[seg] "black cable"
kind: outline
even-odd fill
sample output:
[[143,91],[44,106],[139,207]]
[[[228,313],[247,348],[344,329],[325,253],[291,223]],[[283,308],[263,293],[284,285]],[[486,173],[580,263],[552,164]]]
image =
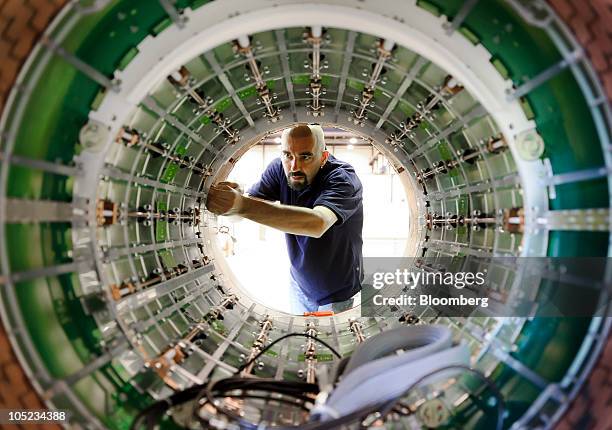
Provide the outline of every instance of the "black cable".
[[[209,382],[205,384],[194,386],[175,394],[164,400],[157,402],[140,412],[136,417],[132,424],[131,429],[135,430],[145,423],[141,422],[147,419],[147,428],[151,428],[168,409],[179,404],[181,404],[196,398],[192,412],[192,416],[197,417],[198,402],[206,395]],[[265,347],[254,357],[239,368],[234,374],[237,375],[248,366],[255,361],[264,353],[278,342],[290,337],[302,337],[311,338],[325,346],[340,359],[342,358],[338,352],[326,342],[316,337],[303,333],[290,333],[277,339]],[[287,381],[272,380],[276,383],[283,383]],[[294,382],[291,384],[299,384],[299,382]],[[249,381],[256,380],[248,378]],[[272,388],[267,391],[274,391]],[[246,379],[242,378],[243,382]],[[290,395],[296,396],[292,393]]]
[[[296,406],[302,409],[307,412],[311,411],[304,404],[296,402],[286,399],[268,396],[263,395],[247,394],[240,394],[230,395],[226,394],[225,397],[238,398],[251,398],[264,400],[271,401],[275,401],[281,403],[285,403],[292,406]],[[314,403],[314,399],[307,400],[311,403]],[[308,403],[305,400],[304,403]]]
[[[311,410],[304,405],[291,400],[262,395],[248,394],[236,394],[234,395],[227,395],[227,397],[242,399],[257,399],[267,401],[274,401],[287,404],[292,406],[296,406],[307,412]],[[241,417],[237,416],[237,418],[232,417],[232,421],[242,429],[252,429],[254,430],[261,429],[261,425],[250,422]],[[203,428],[210,428],[208,419],[197,416],[197,418]],[[310,400],[311,404],[313,401],[311,398]],[[265,411],[262,408],[260,412]],[[220,409],[215,406],[218,411]]]
[[[306,412],[310,412],[310,408],[306,406],[306,402],[314,403],[314,399],[308,399],[307,401],[299,402],[293,400],[275,397],[268,395],[246,394],[229,394],[225,393],[222,397],[229,397],[233,399],[255,399],[273,402],[284,403],[288,405],[297,407]],[[233,423],[238,424],[241,429],[247,429],[251,428],[256,429],[261,429],[261,424],[250,422],[238,415],[236,415],[227,411],[222,411],[221,407],[213,405],[215,409],[232,420]],[[204,428],[208,428],[209,420],[198,415],[196,418]],[[259,409],[260,413],[266,410],[264,409]]]
[[[292,404],[306,410],[304,404],[296,402],[296,400],[306,403],[315,401],[303,393],[318,393],[318,385],[297,381],[280,381],[272,379],[263,379],[230,377],[206,384],[191,387],[154,404],[139,413],[131,426],[132,430],[138,429],[143,424],[142,419],[146,419],[147,428],[151,429],[169,408],[190,400],[197,394],[194,404],[193,416],[203,424],[209,424],[196,413],[198,406],[204,406],[198,402],[206,395],[208,401],[218,411],[239,423],[241,428],[251,428],[256,429],[257,425],[248,422],[231,412],[214,405],[215,396],[222,396],[229,391],[238,390],[268,391],[286,395],[294,398],[293,402],[289,400],[246,394],[225,395],[229,397],[267,399]],[[452,365],[435,370],[421,377],[407,388],[403,393],[392,400],[365,406],[344,416],[324,422],[314,422],[303,424],[299,429],[306,430],[333,430],[358,420],[362,421],[366,416],[379,411],[382,420],[390,413],[402,398],[430,377],[447,370],[460,369],[470,372],[482,380],[489,388],[497,400],[498,415],[496,429],[501,430],[503,426],[504,402],[502,394],[492,380],[476,370],[464,365]],[[296,427],[274,427],[278,430],[290,430]]]
[[281,381],[273,379],[260,379],[250,378],[230,377],[208,384],[206,389],[211,392],[213,391],[220,392],[226,392],[234,390],[254,390],[258,389],[262,390],[275,391],[286,394],[293,395],[301,395],[306,392],[318,392],[318,385],[299,381]]
[[337,364],[334,370],[333,381],[337,383],[339,379],[343,374],[350,358],[350,356],[346,356],[341,359]]
[[[318,393],[319,389],[317,385],[299,381],[280,381],[272,379],[263,379],[232,377],[214,382],[213,395],[219,397],[230,391],[237,390],[253,390],[274,392],[293,397],[294,401],[288,399],[267,397],[250,394],[234,394],[227,397],[246,398],[257,398],[291,404],[308,411],[305,404],[314,402],[314,398],[308,397],[303,393]],[[150,430],[158,423],[169,408],[194,400],[194,413],[198,408],[198,402],[203,396],[210,383],[190,387],[180,392],[175,393],[167,398],[154,403],[140,412],[135,418],[130,428],[132,430],[136,430],[144,427]],[[193,417],[201,421],[200,417],[193,413]]]
[[[326,347],[340,359],[343,357],[330,345],[326,342],[314,336],[304,333],[289,333],[278,338],[265,347],[251,359],[246,362],[235,371],[233,375],[238,375],[247,367],[256,361],[259,357],[276,344],[281,341],[290,337],[303,337],[310,338],[322,344]],[[217,384],[230,379],[229,377],[215,382],[210,381],[205,388],[201,390],[197,397],[193,407],[191,416],[199,420],[200,419],[197,413],[199,402],[205,395],[209,403],[213,404],[212,396],[213,386]],[[249,378],[241,378],[242,382],[246,380],[251,381],[256,380]],[[288,381],[281,381],[271,380],[277,383],[283,383]],[[274,391],[274,389],[270,389],[270,391]],[[235,419],[240,417],[232,417]],[[221,410],[222,414],[225,411]],[[295,384],[298,382],[292,383]]]
[[[273,379],[261,379],[234,377],[230,377],[213,382],[209,382],[203,392],[194,402],[194,408],[192,412],[192,417],[198,420],[204,426],[208,425],[208,420],[199,416],[196,411],[207,403],[212,404],[216,411],[226,416],[239,425],[243,429],[258,428],[259,424],[254,424],[245,420],[237,414],[220,406],[215,403],[215,396],[219,397],[254,398],[263,398],[259,396],[247,394],[232,395],[227,393],[234,390],[251,391],[265,391],[278,393],[297,399],[292,402],[285,399],[277,399],[270,397],[262,397],[265,399],[281,401],[308,410],[302,403],[298,403],[296,400],[306,403],[314,403],[314,399],[306,396],[305,393],[319,393],[318,385],[299,381],[280,381]],[[200,400],[206,396],[207,402],[203,403]]]
[[175,393],[167,398],[156,402],[139,412],[132,423],[130,429],[135,430],[139,429],[144,424],[143,420],[146,420],[146,429],[152,429],[155,424],[159,422],[159,418],[171,407],[184,403],[192,399],[200,390],[201,386],[193,386],[185,390]]
[[304,333],[289,333],[278,338],[265,347],[254,357],[238,368],[234,375],[238,374],[252,363],[256,361],[260,356],[277,343],[287,338],[292,337],[303,337],[310,338],[320,343],[329,349],[337,358],[342,359],[342,356],[331,346],[326,342],[314,336]]
[[167,408],[157,402],[152,405],[140,411],[134,419],[130,427],[130,430],[136,430],[141,429],[144,424],[146,429],[152,429],[154,425],[158,422],[162,415],[166,412]]

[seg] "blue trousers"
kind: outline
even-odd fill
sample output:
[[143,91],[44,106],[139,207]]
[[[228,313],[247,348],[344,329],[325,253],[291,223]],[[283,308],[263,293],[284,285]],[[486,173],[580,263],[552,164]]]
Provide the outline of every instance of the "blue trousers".
[[332,310],[335,314],[353,308],[354,297],[341,302],[337,302],[319,306],[316,302],[306,295],[295,281],[291,275],[290,280],[289,296],[291,311],[292,314],[303,315],[304,312],[327,311]]

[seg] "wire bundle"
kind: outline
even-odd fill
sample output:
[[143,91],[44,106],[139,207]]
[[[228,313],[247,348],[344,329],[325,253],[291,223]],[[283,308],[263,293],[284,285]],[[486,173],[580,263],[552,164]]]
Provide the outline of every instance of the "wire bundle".
[[221,398],[244,399],[253,399],[287,404],[301,409],[307,417],[314,403],[314,399],[319,390],[317,385],[299,381],[280,381],[273,379],[261,379],[237,377],[231,377],[209,383],[207,387],[203,390],[204,396],[195,402],[197,409],[204,405],[209,404],[214,406],[215,414],[209,417],[194,410],[193,417],[199,421],[204,428],[210,428],[212,420],[219,422],[219,414],[224,416],[240,429],[251,430],[262,429],[262,422],[254,423],[244,418],[243,413],[238,413],[225,405]]
[[[448,328],[441,326],[403,326],[374,336],[359,346],[350,357],[342,358],[338,352],[322,340],[304,333],[291,333],[278,338],[245,363],[230,377],[192,387],[153,404],[138,415],[131,428],[135,430],[143,427],[151,430],[171,407],[193,401],[192,417],[205,428],[228,428],[250,430],[259,430],[270,428],[277,430],[301,429],[306,430],[332,430],[351,423],[363,421],[366,417],[374,415],[377,419],[384,419],[397,408],[400,399],[417,387],[432,379],[446,378],[461,371],[470,372],[485,383],[497,399],[498,415],[497,429],[502,429],[504,405],[503,398],[493,382],[478,371],[468,367],[469,352],[464,345],[452,346],[452,334]],[[236,376],[277,343],[290,337],[302,337],[311,338],[329,348],[340,360],[336,370],[336,385],[323,405],[314,406],[314,398],[320,392],[317,385],[299,381],[290,381]],[[253,423],[223,402],[221,398],[250,399],[288,404],[310,414],[310,421],[297,427],[267,426],[263,422]],[[211,405],[213,412],[207,414],[205,405]],[[221,420],[220,415],[227,419]]]
[[[193,417],[208,429],[211,425],[208,419],[198,416],[198,410],[207,403],[212,404],[217,411],[233,421],[242,429],[261,428],[258,424],[254,424],[247,421],[215,400],[220,397],[246,398],[268,400],[289,403],[309,412],[307,405],[312,404],[314,397],[319,391],[318,385],[297,381],[282,381],[249,377],[237,377],[241,372],[276,344],[290,337],[301,337],[310,338],[320,343],[329,349],[337,358],[343,358],[336,350],[323,340],[305,333],[289,333],[279,338],[267,345],[256,355],[235,371],[233,377],[208,382],[201,385],[193,386],[181,392],[174,394],[166,399],[157,402],[140,412],[132,424],[131,429],[134,430],[142,428],[151,429],[156,425],[170,408],[194,401]],[[288,398],[273,397],[248,392],[264,392],[284,396]],[[239,394],[230,394],[238,390],[243,392]]]

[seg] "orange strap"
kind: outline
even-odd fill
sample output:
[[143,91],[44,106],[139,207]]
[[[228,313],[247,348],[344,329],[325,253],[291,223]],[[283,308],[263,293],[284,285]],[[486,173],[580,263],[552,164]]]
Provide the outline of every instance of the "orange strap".
[[333,316],[335,312],[331,311],[315,311],[313,312],[304,312],[304,316],[313,316],[320,317],[329,316]]

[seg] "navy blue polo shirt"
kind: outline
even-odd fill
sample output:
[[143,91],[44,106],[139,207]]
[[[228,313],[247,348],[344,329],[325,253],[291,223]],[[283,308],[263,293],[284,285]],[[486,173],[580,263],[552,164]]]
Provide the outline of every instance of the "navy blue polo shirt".
[[360,290],[363,278],[362,239],[363,216],[362,193],[362,185],[353,168],[350,164],[337,159],[330,154],[327,161],[307,187],[299,192],[289,188],[281,159],[277,158],[269,164],[258,182],[246,192],[252,196],[289,205],[311,208],[318,206],[325,206],[334,212],[338,219],[319,239],[300,235],[286,234],[286,240],[291,266],[291,274],[304,293],[321,305],[347,300]]

